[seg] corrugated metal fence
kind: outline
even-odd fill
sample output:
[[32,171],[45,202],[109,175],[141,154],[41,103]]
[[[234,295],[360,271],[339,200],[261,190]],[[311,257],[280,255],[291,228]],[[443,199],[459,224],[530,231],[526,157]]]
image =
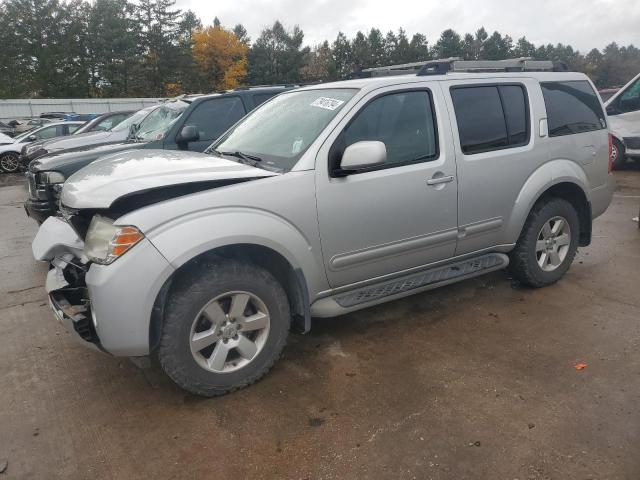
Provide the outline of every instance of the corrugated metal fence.
[[56,111],[82,113],[104,113],[112,111],[125,110],[135,110],[158,103],[159,98],[120,98],[98,99],[88,99],[14,99],[0,100],[0,120],[8,120],[27,117],[37,117],[42,113]]

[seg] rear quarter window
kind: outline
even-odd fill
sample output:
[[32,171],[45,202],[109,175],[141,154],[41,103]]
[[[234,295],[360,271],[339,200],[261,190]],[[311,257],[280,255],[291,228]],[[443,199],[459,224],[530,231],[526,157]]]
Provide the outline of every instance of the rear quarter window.
[[545,82],[541,83],[547,114],[549,133],[550,137],[569,135],[598,130],[606,128],[605,116],[598,97],[589,82],[585,81]]

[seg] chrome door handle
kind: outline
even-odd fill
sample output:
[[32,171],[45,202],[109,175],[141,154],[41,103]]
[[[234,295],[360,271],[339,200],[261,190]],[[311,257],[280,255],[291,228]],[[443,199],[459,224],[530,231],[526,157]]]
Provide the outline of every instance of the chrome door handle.
[[451,182],[454,180],[454,176],[440,176],[442,177],[437,177],[427,180],[427,185],[434,186],[432,185],[437,185]]

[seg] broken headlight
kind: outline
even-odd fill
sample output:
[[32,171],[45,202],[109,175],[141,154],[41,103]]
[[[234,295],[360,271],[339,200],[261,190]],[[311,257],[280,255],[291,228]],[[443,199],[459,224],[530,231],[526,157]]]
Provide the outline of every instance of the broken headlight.
[[116,226],[111,219],[98,215],[94,215],[89,226],[85,240],[84,251],[85,255],[92,261],[96,263],[106,265],[110,264],[144,238],[143,234],[135,227],[131,226]]

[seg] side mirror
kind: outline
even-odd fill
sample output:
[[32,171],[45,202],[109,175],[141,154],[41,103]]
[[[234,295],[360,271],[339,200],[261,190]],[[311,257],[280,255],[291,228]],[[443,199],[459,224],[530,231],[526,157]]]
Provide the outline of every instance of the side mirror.
[[349,146],[344,151],[340,165],[341,170],[347,172],[360,170],[379,165],[384,164],[387,158],[387,153],[385,143],[378,141],[360,141]]
[[184,125],[176,137],[176,143],[185,144],[191,142],[198,141],[200,137],[199,136],[199,131],[195,126],[191,125]]
[[611,104],[606,107],[606,111],[607,115],[616,115],[619,113],[617,109],[614,104]]
[[31,141],[35,141],[38,140],[38,137],[34,134],[27,136],[27,140]]

